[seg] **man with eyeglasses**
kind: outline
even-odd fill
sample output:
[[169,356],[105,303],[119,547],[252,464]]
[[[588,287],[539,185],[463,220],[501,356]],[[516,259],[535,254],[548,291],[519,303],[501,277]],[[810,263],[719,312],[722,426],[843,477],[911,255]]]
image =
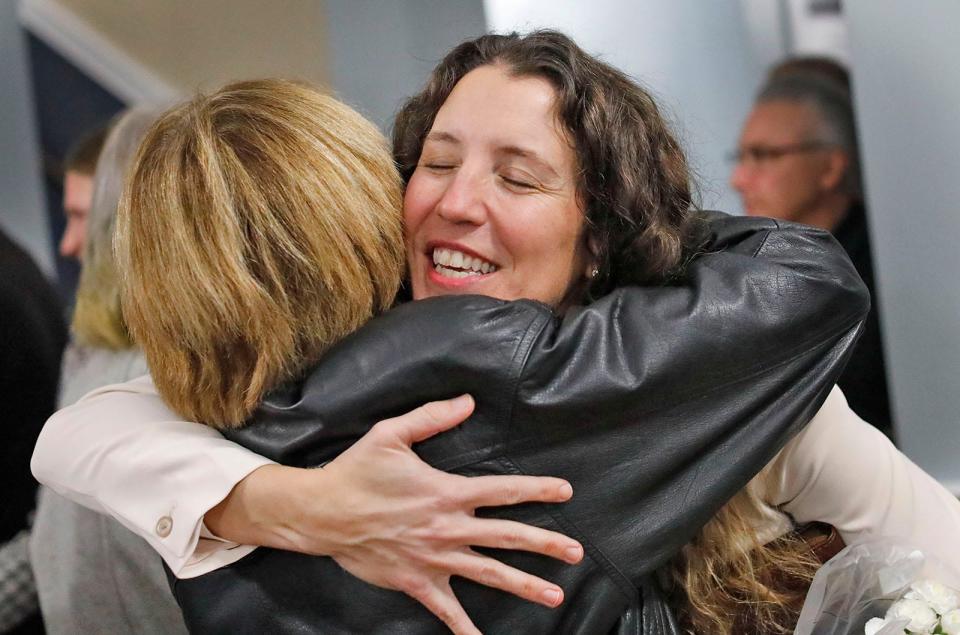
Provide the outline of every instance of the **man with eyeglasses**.
[[[855,123],[847,71],[837,63],[823,58],[798,58],[785,61],[771,70],[741,133],[737,149],[730,157],[735,164],[730,183],[741,195],[746,213],[804,223],[831,231],[846,251],[877,302],[866,214],[863,201]],[[838,382],[854,411],[889,436],[893,435],[877,309],[873,306],[864,332],[843,375]]]

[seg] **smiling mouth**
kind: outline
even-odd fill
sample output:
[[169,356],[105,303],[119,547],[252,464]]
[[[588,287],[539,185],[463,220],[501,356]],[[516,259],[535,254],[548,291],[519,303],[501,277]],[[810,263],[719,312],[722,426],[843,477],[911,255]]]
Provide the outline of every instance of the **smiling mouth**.
[[454,249],[444,248],[435,248],[432,253],[432,257],[435,271],[442,276],[452,278],[462,278],[487,274],[497,271],[497,266],[490,262],[476,256],[470,255]]

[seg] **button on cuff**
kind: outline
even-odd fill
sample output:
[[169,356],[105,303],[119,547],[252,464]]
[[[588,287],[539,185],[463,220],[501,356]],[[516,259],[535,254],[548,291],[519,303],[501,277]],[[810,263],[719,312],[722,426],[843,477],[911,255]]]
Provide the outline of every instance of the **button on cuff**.
[[173,519],[169,516],[163,516],[158,520],[155,528],[155,532],[159,537],[164,538],[169,536],[173,527]]

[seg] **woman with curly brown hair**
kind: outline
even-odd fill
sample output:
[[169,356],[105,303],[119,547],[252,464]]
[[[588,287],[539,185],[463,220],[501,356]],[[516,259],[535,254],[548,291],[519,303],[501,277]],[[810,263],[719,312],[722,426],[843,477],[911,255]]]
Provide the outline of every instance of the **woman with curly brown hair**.
[[[229,400],[247,414],[271,391],[247,425],[228,436],[283,463],[300,467],[329,463],[321,473],[269,465],[253,472],[205,517],[218,534],[244,542],[328,555],[364,579],[409,592],[458,632],[475,632],[449,587],[451,573],[555,606],[520,568],[562,581],[568,605],[554,614],[467,583],[456,587],[474,617],[490,628],[602,632],[617,628],[670,633],[673,621],[653,575],[825,400],[862,314],[858,285],[824,233],[762,221],[693,215],[686,162],[648,95],[618,71],[589,57],[562,35],[547,32],[523,36],[486,36],[456,48],[436,70],[430,85],[399,115],[394,150],[404,179],[407,253],[413,299],[477,293],[507,300],[531,297],[566,313],[560,323],[542,305],[467,297],[414,302],[385,314],[322,356],[313,369],[285,368],[292,385],[263,382]],[[546,526],[581,539],[590,558],[574,569],[504,553],[508,568],[461,545],[504,546],[463,534],[457,524],[409,522],[420,510],[362,515],[335,485],[351,487],[362,469],[391,473],[387,466],[358,459],[392,426],[371,424],[427,400],[470,390],[479,404],[470,425],[422,445],[421,454],[440,467],[464,474],[561,473],[576,485],[579,496],[558,511],[530,505],[485,521],[522,548],[532,545],[524,523]],[[216,561],[234,565],[176,585],[178,597],[195,629],[429,632],[439,626],[413,602],[360,583],[328,560],[266,549],[237,562],[249,548]],[[270,162],[258,181],[247,168],[237,174],[266,205],[235,205],[246,189],[201,177],[182,159],[177,163],[201,193],[217,187],[228,195],[221,207],[240,211],[243,272],[260,282],[259,227],[284,209],[270,180],[297,170]],[[51,422],[54,437],[69,425],[87,430],[108,412],[116,419],[154,422],[154,431],[138,438],[181,440],[190,434],[155,433],[162,406],[149,382],[105,392]],[[384,584],[367,554],[416,552],[428,534],[455,545],[427,577],[416,564]],[[284,518],[284,513],[320,517],[330,502],[349,530],[308,537],[310,520]],[[301,297],[296,268],[308,264],[296,258],[286,276],[266,276],[269,297]],[[235,343],[215,350],[266,351],[273,329],[254,329],[265,340],[247,347],[242,330],[220,326],[216,337]],[[179,411],[203,402],[220,408],[209,420],[220,428],[237,421],[216,400],[232,393],[222,390],[214,397],[184,392]],[[202,289],[215,299],[237,287],[228,268],[204,270]],[[153,270],[161,287],[178,288],[182,266],[175,259]],[[229,355],[191,353],[186,357],[228,373]],[[324,502],[304,500],[308,481],[327,483]],[[144,213],[133,192],[148,185],[135,179],[130,184],[130,218]],[[242,147],[256,148],[256,125],[236,136]],[[240,161],[258,154],[227,146],[218,152]],[[221,312],[233,322],[260,318],[237,308]],[[103,506],[117,510],[116,500],[93,486]],[[435,515],[451,507],[449,497],[431,502]],[[160,241],[169,234],[154,230],[135,238]],[[143,312],[143,333],[155,328],[151,312]],[[473,509],[498,503],[469,496]],[[384,498],[397,498],[399,489],[384,483]],[[206,215],[186,219],[209,227]],[[470,404],[452,404],[462,418]],[[585,308],[578,304],[611,291]],[[592,462],[570,461],[576,452]]]

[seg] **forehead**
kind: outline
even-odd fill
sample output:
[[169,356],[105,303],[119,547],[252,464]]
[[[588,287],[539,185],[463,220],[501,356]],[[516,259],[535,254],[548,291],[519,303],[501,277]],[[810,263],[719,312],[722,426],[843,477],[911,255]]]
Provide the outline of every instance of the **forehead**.
[[556,116],[556,93],[551,84],[543,78],[526,76],[510,76],[503,67],[488,65],[472,70],[458,82],[438,112],[432,130],[447,133],[465,142],[475,141],[498,146],[529,146],[541,153],[561,154],[570,150]]
[[781,100],[771,100],[756,104],[750,114],[744,127],[740,141],[741,145],[773,145],[794,143],[813,140],[818,131],[819,120],[816,113],[810,105],[800,102]]

